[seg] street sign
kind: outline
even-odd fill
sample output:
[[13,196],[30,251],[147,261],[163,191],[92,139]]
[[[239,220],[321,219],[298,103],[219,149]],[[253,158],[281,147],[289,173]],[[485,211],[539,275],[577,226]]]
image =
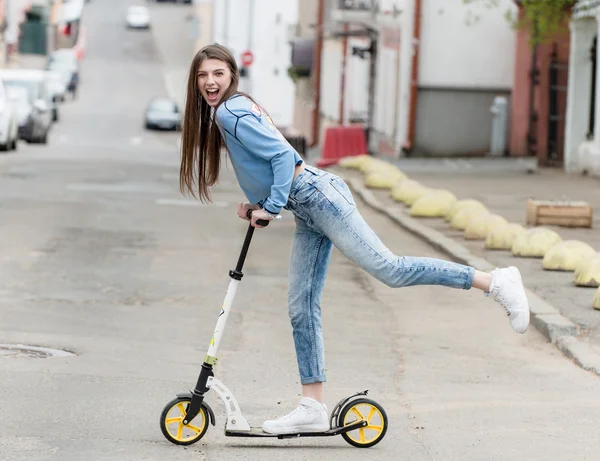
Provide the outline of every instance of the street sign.
[[253,62],[254,57],[252,52],[249,50],[245,50],[241,55],[241,60],[244,67],[249,67]]

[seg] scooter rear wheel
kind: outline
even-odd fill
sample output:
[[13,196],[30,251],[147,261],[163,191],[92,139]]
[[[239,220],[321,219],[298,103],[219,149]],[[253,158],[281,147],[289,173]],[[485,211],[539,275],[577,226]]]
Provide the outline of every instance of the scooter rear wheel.
[[356,447],[363,448],[371,447],[380,442],[385,435],[388,427],[388,421],[386,412],[381,405],[371,399],[363,398],[358,398],[347,403],[341,411],[339,417],[339,426],[344,426],[362,420],[367,421],[368,425],[364,427],[348,432],[340,434],[350,444]]
[[205,407],[201,406],[199,413],[188,425],[183,425],[183,420],[191,400],[189,397],[177,397],[166,405],[160,417],[160,427],[163,434],[170,442],[179,445],[189,445],[194,443],[201,439],[207,431],[209,423],[209,418],[208,413]]

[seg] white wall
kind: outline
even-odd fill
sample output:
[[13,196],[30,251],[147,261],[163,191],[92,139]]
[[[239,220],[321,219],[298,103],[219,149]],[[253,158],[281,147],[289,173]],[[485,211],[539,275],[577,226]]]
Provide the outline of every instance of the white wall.
[[[385,47],[382,38],[378,44],[378,54],[375,77],[375,100],[373,129],[389,138],[401,138],[400,133],[404,127],[404,118],[405,106],[408,106],[408,88],[405,83],[409,82],[410,70],[412,15],[412,4],[415,0],[377,0],[379,4],[379,13],[367,12],[352,12],[338,13],[336,17],[341,21],[345,19],[358,24],[368,24],[383,33],[383,29],[399,31],[401,52]],[[349,38],[346,72],[344,123],[353,115],[363,115],[366,122],[368,114],[368,102],[370,59],[369,54],[365,54],[366,59],[361,59],[357,56],[352,56],[352,47],[368,48],[370,41],[366,38]],[[335,75],[332,68],[322,73],[322,83],[331,75]],[[324,56],[327,66],[333,66],[342,60],[330,61]],[[329,89],[334,87],[331,83],[327,83]],[[336,54],[332,53],[331,58],[337,58]],[[408,47],[404,52],[402,47]],[[336,121],[340,115],[335,116]],[[343,39],[339,39],[340,45]],[[388,139],[393,143],[394,139]]]
[[322,57],[321,64],[321,81],[320,110],[321,114],[327,118],[334,121],[339,122],[339,108],[341,97],[340,90],[342,58],[342,39],[329,39],[323,41]]
[[[241,81],[240,90],[248,92],[266,108],[278,126],[292,126],[294,99],[294,84],[286,72],[290,64],[291,48],[288,42],[288,27],[298,22],[298,0],[219,0],[214,3],[214,40],[228,47],[241,66],[241,53],[247,49],[251,49],[254,55],[254,61],[250,68],[250,77]],[[251,26],[252,32],[249,38],[249,31]],[[253,1],[252,15],[250,6]]]
[[368,114],[369,68],[369,59],[361,59],[357,56],[352,56],[352,47],[365,48],[369,47],[369,40],[364,38],[357,38],[351,37],[348,41],[348,48],[345,90],[344,118],[344,122],[348,123],[349,119],[359,117],[366,119]]
[[341,87],[342,75],[343,39],[329,39],[324,41],[322,53],[321,76],[321,100],[320,111],[323,116],[330,120],[340,124],[348,124],[350,118],[363,117],[367,120],[368,102],[369,58],[362,60],[357,56],[352,56],[352,47],[366,48],[370,45],[368,39],[349,37],[347,45],[347,50],[344,95],[344,108],[343,121],[339,120],[342,91]]
[[[596,115],[593,139],[586,143],[586,136],[588,131],[591,85],[591,70],[590,49],[594,36],[599,33],[600,22],[595,18],[591,17],[575,20],[570,23],[570,48],[568,93],[565,132],[564,165],[567,172],[580,172],[586,168],[586,156],[600,151],[599,135],[600,131],[600,116],[599,112],[600,92],[596,92]],[[600,88],[600,73],[597,73],[596,88]]]
[[5,0],[5,16],[7,27],[4,33],[4,41],[8,44],[14,44],[18,42],[19,30],[19,25],[25,18],[24,9],[27,4],[27,0]]
[[[400,53],[384,46],[380,37],[376,77],[374,128],[377,134],[399,150],[407,139],[409,118],[412,63],[414,51],[419,50],[419,85],[439,88],[510,89],[512,85],[514,64],[515,33],[505,16],[506,10],[517,11],[513,0],[499,0],[497,7],[489,8],[479,5],[465,5],[462,0],[421,0],[421,38],[418,49],[413,40],[414,10],[415,0],[380,0],[380,11],[377,16],[370,13],[351,13],[346,17],[373,25],[381,32],[385,29],[400,29]],[[354,107],[367,109],[368,85],[368,60],[360,61],[356,58],[350,58],[351,48],[348,53],[345,108],[346,115]],[[338,88],[339,75],[334,68],[340,65],[340,50],[333,50],[335,45],[329,44],[329,51],[324,50],[322,82],[322,112],[333,120],[338,120],[339,102],[337,93],[329,94]],[[476,15],[480,17],[475,23],[467,24],[468,18]],[[396,15],[392,14],[394,10],[402,12]]]
[[[499,0],[497,6],[489,8],[482,5],[465,5],[462,0],[422,0],[422,22],[419,79],[420,86],[454,87],[512,88],[515,47],[515,33],[506,19],[505,14],[506,10],[517,11],[513,0]],[[480,17],[478,21],[468,25],[469,11]]]

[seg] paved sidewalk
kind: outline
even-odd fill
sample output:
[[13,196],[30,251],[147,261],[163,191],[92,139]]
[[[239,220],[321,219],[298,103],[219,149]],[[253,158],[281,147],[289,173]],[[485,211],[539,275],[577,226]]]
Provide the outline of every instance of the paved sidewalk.
[[[595,289],[577,287],[572,283],[573,273],[542,270],[541,259],[515,257],[508,251],[485,250],[483,241],[469,241],[464,239],[461,231],[452,230],[442,218],[413,218],[409,216],[409,208],[391,199],[388,191],[366,189],[363,185],[361,173],[333,166],[332,170],[346,179],[358,194],[372,206],[387,214],[398,223],[444,251],[456,261],[472,265],[483,270],[515,264],[521,270],[529,295],[534,318],[532,322],[545,336],[582,367],[600,375],[600,312],[591,307]],[[473,160],[460,160],[401,159],[392,161],[411,178],[427,186],[449,190],[460,199],[470,198],[480,200],[492,212],[503,216],[509,221],[526,225],[526,202],[528,198],[548,200],[559,199],[587,201],[596,210],[600,209],[600,179],[577,175],[568,175],[559,170],[535,168],[534,163],[524,159],[505,162]],[[600,252],[600,216],[595,215],[593,229],[546,226],[558,232],[564,240],[573,239],[584,241]]]

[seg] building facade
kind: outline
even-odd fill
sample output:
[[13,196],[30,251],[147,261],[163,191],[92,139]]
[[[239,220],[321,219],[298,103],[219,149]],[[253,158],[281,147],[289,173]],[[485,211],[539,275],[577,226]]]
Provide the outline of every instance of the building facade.
[[[279,1],[267,0],[220,0],[213,3],[213,21],[212,28],[214,41],[228,47],[238,61],[241,71],[240,90],[249,93],[268,110],[272,118],[279,127],[286,127],[293,124],[295,90],[294,85],[287,72],[290,65],[291,47],[289,41],[289,27],[298,23],[298,0]],[[249,51],[253,57],[252,64],[244,67],[242,54]]]
[[[328,126],[356,123],[364,124],[370,151],[386,155],[453,155],[486,154],[490,148],[493,115],[490,109],[495,97],[503,96],[510,102],[513,81],[516,33],[504,16],[507,9],[516,12],[516,5],[510,0],[500,0],[496,8],[486,8],[477,4],[467,5],[461,0],[310,0],[302,3],[313,5],[320,34],[315,34],[315,63],[312,70],[320,72],[312,81],[313,98],[307,98],[319,103],[317,128],[303,132],[319,140]],[[295,123],[302,128],[311,124],[299,118],[296,113]]]

